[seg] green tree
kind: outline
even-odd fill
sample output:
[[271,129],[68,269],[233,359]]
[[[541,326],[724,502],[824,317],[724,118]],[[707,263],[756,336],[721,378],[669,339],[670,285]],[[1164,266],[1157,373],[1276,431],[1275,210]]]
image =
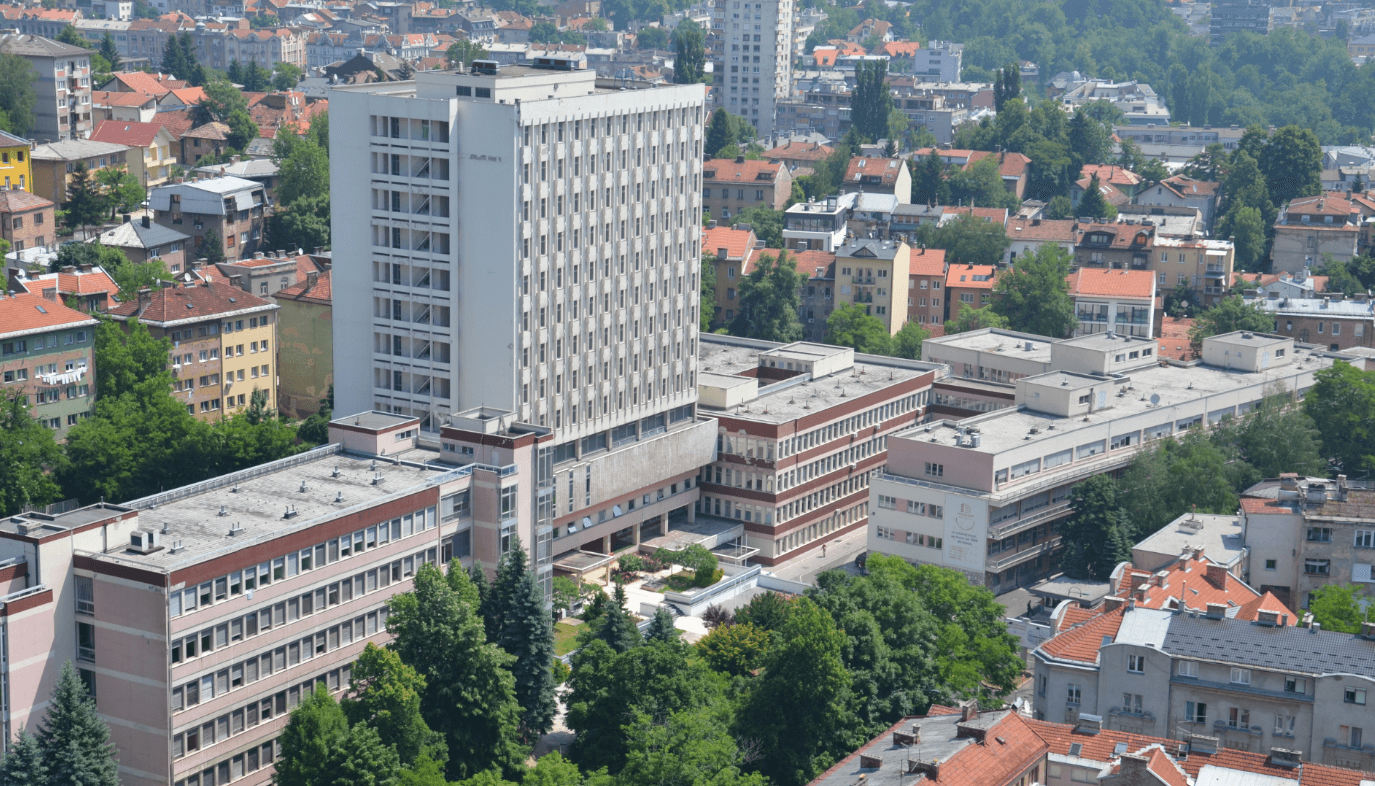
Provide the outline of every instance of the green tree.
[[964,168],[955,168],[949,177],[950,198],[958,204],[992,208],[1014,208],[1020,203],[1014,192],[1009,192],[1004,185],[996,156],[989,156],[975,162]]
[[1346,362],[1338,361],[1332,367],[1315,372],[1315,385],[1304,395],[1303,410],[1315,423],[1321,436],[1323,454],[1333,462],[1341,473],[1360,474],[1375,471],[1375,372],[1359,370]]
[[1264,176],[1270,198],[1277,204],[1283,204],[1295,198],[1318,195],[1321,190],[1322,152],[1318,138],[1311,129],[1290,125],[1280,129],[1272,136],[1257,162]]
[[1084,164],[1101,164],[1107,161],[1111,153],[1111,129],[1080,110],[1076,110],[1068,126],[1068,142],[1074,164],[1074,171],[1081,171]]
[[736,133],[736,124],[732,121],[731,116],[724,108],[717,108],[713,113],[706,132],[704,151],[707,158],[716,158],[720,149],[736,144],[739,140]]
[[11,388],[0,393],[0,514],[12,514],[20,512],[25,506],[39,507],[61,499],[61,491],[51,472],[60,466],[64,458],[55,440],[53,431],[39,424],[33,417],[26,396],[17,389]]
[[1075,211],[1069,197],[1062,194],[1056,196],[1051,199],[1044,211],[1044,218],[1050,220],[1060,220],[1071,219],[1075,217]]
[[930,205],[947,204],[951,201],[949,187],[944,174],[944,166],[936,150],[932,148],[929,153],[921,158],[919,164],[915,159],[910,163],[912,183],[911,203],[916,204]]
[[8,752],[0,762],[0,783],[9,786],[37,786],[47,783],[44,764],[37,740],[21,727],[14,741],[10,743]]
[[475,60],[486,59],[490,57],[488,50],[479,43],[464,39],[456,41],[447,48],[445,55],[451,66],[466,65]]
[[764,658],[764,672],[745,698],[736,719],[736,735],[757,741],[762,758],[757,768],[773,782],[785,786],[801,786],[812,779],[853,747],[850,680],[840,657],[844,636],[838,631],[832,617],[807,598],[798,601]]
[[552,729],[556,706],[554,678],[549,666],[555,654],[551,618],[544,606],[544,596],[533,573],[528,569],[524,550],[518,540],[504,557],[494,590],[504,601],[504,623],[499,643],[504,650],[515,658],[512,670],[515,682],[515,696],[522,709],[520,727],[527,740],[536,739]]
[[81,784],[85,786],[118,786],[119,780],[115,748],[109,741],[109,727],[97,717],[95,701],[69,661],[63,664],[47,710],[37,734],[37,746],[47,784]]
[[777,592],[768,591],[757,595],[748,603],[736,610],[736,624],[748,624],[765,631],[771,632],[781,628],[791,611],[794,603]]
[[769,645],[769,632],[748,623],[717,626],[697,642],[695,647],[709,667],[715,671],[734,676],[744,676],[759,668]]
[[462,602],[437,568],[426,564],[417,570],[412,591],[392,598],[389,603],[391,613],[387,625],[397,654],[426,680],[426,692],[422,699],[422,712],[429,727],[445,736],[449,755],[446,771],[449,778],[464,778],[495,768],[509,777],[522,769],[525,751],[517,739],[521,708],[516,700],[514,680],[508,668],[514,659],[487,641],[477,614]]
[[349,735],[349,724],[344,712],[323,683],[317,683],[315,689],[292,712],[289,720],[280,737],[281,752],[276,761],[273,782],[282,786],[330,786],[333,782],[331,759],[333,752],[343,747]]
[[341,709],[351,724],[366,723],[376,730],[383,744],[394,748],[402,766],[412,766],[422,755],[441,762],[446,758],[443,740],[427,726],[421,712],[421,698],[426,692],[426,681],[413,668],[405,664],[396,652],[369,643],[354,664],[350,684],[351,697],[343,700]]
[[715,267],[716,257],[712,255],[704,255],[700,263],[699,294],[699,330],[704,333],[710,332],[710,326],[716,315],[715,289],[716,285]]
[[1274,328],[1274,317],[1254,304],[1247,304],[1241,296],[1233,295],[1219,301],[1199,314],[1189,332],[1189,338],[1196,354],[1201,353],[1202,341],[1206,337],[1238,331],[1271,332]]
[[1317,588],[1311,593],[1308,608],[1314,619],[1323,629],[1345,633],[1360,633],[1362,624],[1370,616],[1365,605],[1361,588],[1355,585],[1328,584]]
[[103,35],[99,47],[98,52],[105,60],[111,71],[115,71],[119,70],[122,60],[115,42],[109,31],[106,31]]
[[740,211],[734,216],[733,221],[734,225],[749,224],[757,239],[764,241],[767,248],[780,249],[784,246],[782,231],[784,223],[784,211],[773,209],[761,203]]
[[674,72],[674,82],[678,84],[694,84],[702,81],[705,73],[705,55],[704,32],[696,22],[690,19],[684,19],[673,31],[672,42],[675,49]]
[[55,40],[59,42],[85,49],[92,49],[89,43],[74,26],[67,24],[57,35]]
[[314,197],[300,197],[289,207],[279,206],[269,219],[267,236],[272,248],[298,248],[311,249],[317,247],[328,248],[331,244],[330,197],[326,194]]
[[366,722],[360,722],[349,729],[348,734],[330,754],[329,768],[334,776],[330,786],[392,786],[402,769],[395,747],[384,743],[378,731]]
[[1118,501],[1115,481],[1107,475],[1096,475],[1076,485],[1071,490],[1071,507],[1075,513],[1065,522],[1063,540],[1066,546],[1061,559],[1061,566],[1069,577],[1080,580],[1095,581],[1107,581],[1117,564],[1131,558],[1131,542],[1128,536],[1127,514]]
[[1228,455],[1212,443],[1203,429],[1195,428],[1180,436],[1161,440],[1137,455],[1119,481],[1118,500],[1130,516],[1132,542],[1157,531],[1179,516],[1191,510],[1207,513],[1232,513],[1237,509],[1238,498],[1230,479]]
[[659,607],[645,632],[645,639],[647,643],[658,642],[670,643],[678,640],[680,634],[675,627],[672,616],[665,608]]
[[627,727],[631,740],[625,766],[616,782],[628,786],[647,784],[679,784],[683,786],[766,786],[765,778],[757,773],[743,774],[741,769],[746,759],[728,730],[728,708],[719,704],[674,713],[659,723],[642,714],[637,715]]
[[824,343],[840,346],[852,347],[857,352],[878,355],[888,355],[892,353],[892,338],[883,322],[876,317],[869,315],[865,307],[856,303],[846,303],[833,310],[827,319]]
[[274,142],[274,160],[279,164],[279,180],[276,193],[280,204],[290,207],[299,200],[325,198],[329,197],[329,159],[325,150],[309,138],[299,138],[289,135],[282,135]]
[[272,73],[272,86],[275,91],[286,91],[294,89],[303,76],[301,69],[292,63],[281,61],[274,65]]
[[739,308],[730,328],[733,335],[783,343],[787,343],[801,340],[804,330],[798,315],[800,306],[800,292],[807,276],[797,270],[795,259],[782,250],[777,257],[765,253],[747,276],[740,281],[738,294]]
[[907,322],[892,338],[892,354],[896,357],[917,360],[921,360],[921,351],[923,342],[930,337],[930,332],[917,322]]
[[1118,211],[1102,194],[1101,185],[1096,174],[1091,176],[1089,182],[1085,188],[1081,199],[1077,207],[1077,212],[1083,216],[1109,221],[1114,220],[1117,216]]
[[1040,245],[1035,251],[1019,259],[1015,268],[1005,269],[997,275],[994,291],[993,310],[1006,319],[1011,329],[1056,338],[1063,338],[1071,335],[1077,322],[1074,304],[1068,290],[1067,277],[1070,273],[1072,260],[1069,252],[1057,244],[1046,243]]
[[946,250],[948,259],[953,264],[999,265],[1011,241],[1002,225],[971,214],[966,213],[928,233],[929,245]]
[[985,328],[1008,328],[1008,320],[996,312],[992,306],[985,307],[976,309],[965,303],[958,303],[958,313],[954,320],[947,320],[944,325],[944,331],[946,335],[977,330]]
[[101,222],[105,214],[106,198],[101,192],[99,183],[92,175],[83,161],[77,161],[68,179],[67,191],[68,199],[63,205],[68,225],[73,230]]
[[610,786],[610,780],[603,770],[584,777],[575,763],[566,759],[558,752],[552,752],[539,758],[533,767],[526,772],[519,786]]
[[1327,473],[1327,462],[1322,456],[1319,433],[1312,419],[1297,406],[1292,395],[1280,386],[1267,392],[1265,397],[1255,409],[1239,418],[1226,420],[1213,434],[1213,443],[1229,448],[1254,469],[1257,478],[1274,478],[1285,472],[1294,472],[1309,476],[1321,476]]
[[103,191],[104,202],[109,206],[109,219],[113,221],[118,211],[130,212],[139,209],[147,194],[146,190],[133,175],[129,174],[124,168],[106,167],[96,171],[96,180]]
[[589,32],[606,32],[610,31],[610,25],[606,19],[602,18],[594,18],[582,26],[583,30]]
[[642,639],[631,612],[626,608],[627,599],[623,584],[617,583],[610,602],[594,632],[595,638],[605,643],[616,653],[623,653],[639,645]]
[[1235,247],[1234,260],[1237,267],[1244,271],[1253,272],[1261,272],[1266,265],[1265,251],[1266,247],[1265,227],[1260,209],[1239,204],[1227,217],[1228,230]]
[[893,106],[891,93],[886,82],[887,60],[867,60],[857,63],[855,71],[855,85],[852,92],[851,113],[852,122],[859,134],[871,142],[887,137],[889,116]]
[[222,241],[217,231],[213,229],[209,229],[197,245],[195,254],[212,264],[225,261],[225,255]]
[[[636,35],[636,48],[642,50],[664,50],[668,48],[670,43],[669,32],[662,27],[650,26],[641,29]],[[678,81],[675,75],[675,84]]]
[[26,136],[33,129],[35,121],[34,109],[37,101],[35,83],[39,76],[28,61],[19,55],[0,54],[0,126],[4,130],[19,136]]
[[442,763],[435,761],[423,753],[410,768],[401,770],[396,777],[395,786],[450,786],[450,783],[444,776]]

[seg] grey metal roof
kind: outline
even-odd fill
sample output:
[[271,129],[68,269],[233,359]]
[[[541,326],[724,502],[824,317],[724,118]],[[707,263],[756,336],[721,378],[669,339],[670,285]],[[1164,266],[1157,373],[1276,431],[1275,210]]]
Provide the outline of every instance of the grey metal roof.
[[55,57],[90,56],[93,51],[34,35],[11,35],[0,36],[0,52],[13,55],[37,57]]
[[279,172],[279,166],[275,161],[268,159],[249,159],[231,163],[197,167],[195,171],[216,175],[223,175],[241,178],[266,177],[276,176]]
[[131,220],[101,234],[98,241],[103,245],[130,248],[150,249],[176,242],[190,241],[190,236],[160,224],[152,223],[148,227],[144,227],[141,222]]
[[36,160],[73,161],[127,151],[132,148],[125,145],[81,139],[48,143],[36,146],[31,153],[31,158]]
[[231,197],[235,200],[235,210],[246,210],[253,206],[252,194],[254,190],[261,191],[263,187],[261,183],[228,176],[162,186],[152,190],[150,196],[150,207],[156,211],[169,211],[171,207],[171,195],[179,194],[182,212],[210,215],[223,215],[225,211],[224,200]]
[[[1314,674],[1346,673],[1375,678],[1375,642],[1350,634],[1288,626],[1267,626],[1248,621],[1226,618],[1216,619],[1179,613],[1172,614],[1161,650],[1179,657],[1190,657],[1267,669]],[[1143,610],[1127,615],[1128,620]]]
[[0,147],[15,147],[33,144],[28,140],[14,135],[0,129]]

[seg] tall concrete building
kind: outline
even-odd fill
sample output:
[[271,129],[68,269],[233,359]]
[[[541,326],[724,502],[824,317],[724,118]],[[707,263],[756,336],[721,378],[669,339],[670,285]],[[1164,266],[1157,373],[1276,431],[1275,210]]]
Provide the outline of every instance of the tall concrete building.
[[92,92],[89,50],[34,35],[10,34],[0,37],[0,53],[20,56],[33,67],[36,102],[33,109],[35,122],[28,135],[41,142],[49,142],[88,138],[92,130]]
[[721,60],[716,66],[719,105],[733,114],[740,115],[753,124],[762,137],[774,133],[777,102],[788,99],[792,86],[791,42],[796,7],[792,0],[775,0],[751,3],[738,0],[721,0],[714,10],[723,36]]
[[640,534],[664,530],[668,515],[695,519],[696,471],[714,457],[715,421],[695,417],[704,87],[631,85],[598,78],[576,60],[549,57],[523,67],[478,60],[469,71],[420,72],[409,82],[341,87],[335,96],[332,167],[335,263],[333,270],[336,400],[339,411],[377,410],[417,417],[421,433],[436,437],[454,412],[476,408],[554,432],[540,451],[535,563],[547,580],[554,556],[588,548],[605,555],[615,540],[640,542]]

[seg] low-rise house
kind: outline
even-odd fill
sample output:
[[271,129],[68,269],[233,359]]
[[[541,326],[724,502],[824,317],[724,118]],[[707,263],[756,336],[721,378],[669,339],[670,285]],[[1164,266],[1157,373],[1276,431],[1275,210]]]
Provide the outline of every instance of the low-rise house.
[[79,310],[93,314],[106,311],[115,303],[114,299],[119,287],[103,268],[87,264],[79,267],[65,266],[57,272],[34,274],[11,267],[10,272],[10,286],[17,291],[23,291],[74,306]]
[[94,405],[94,330],[98,321],[89,315],[68,307],[58,300],[24,292],[7,295],[0,291],[0,383],[6,391],[17,390],[30,406],[33,416],[44,426],[56,432],[59,441],[64,439],[68,430],[90,414]]
[[1016,216],[1010,218],[1005,227],[1010,244],[1004,256],[1004,265],[1015,265],[1017,260],[1033,254],[1041,247],[1048,244],[1058,245],[1073,257],[1080,233],[1077,220],[1056,220]]
[[944,285],[947,274],[944,250],[922,247],[910,251],[907,287],[908,322],[918,322],[929,330],[934,326],[943,326],[945,320]]
[[1149,269],[1156,242],[1154,226],[1148,225],[1137,225],[1122,223],[1090,223],[1080,222],[1079,227],[1079,237],[1075,252],[1075,265],[1082,267],[1141,270]]
[[[849,193],[836,196],[830,196],[820,201],[809,200],[789,207],[784,214],[783,238],[786,248],[794,250],[812,249],[833,252],[845,242],[848,220],[858,199],[858,193]],[[900,205],[895,210],[900,210],[904,207]]]
[[1193,302],[1208,307],[1227,297],[1230,291],[1228,282],[1232,281],[1235,257],[1235,244],[1231,241],[1199,238],[1187,239],[1157,235],[1154,239],[1155,254],[1145,267],[1156,275],[1156,288],[1159,295],[1184,287],[1190,290]]
[[1150,339],[1154,337],[1154,317],[1156,293],[1155,277],[1150,271],[1140,270],[1102,269],[1085,268],[1074,271],[1068,278],[1070,297],[1074,300],[1077,319],[1076,336],[1105,332]]
[[1274,316],[1276,324],[1275,332],[1293,338],[1301,343],[1309,343],[1322,345],[1335,352],[1357,347],[1371,347],[1375,345],[1375,303],[1367,293],[1361,293],[1349,299],[1340,294],[1303,298],[1280,297],[1277,293],[1270,293],[1263,297],[1248,297],[1247,302]]
[[177,163],[173,153],[173,137],[167,129],[158,124],[109,120],[101,123],[90,137],[92,141],[122,145],[129,148],[126,158],[129,173],[145,188],[161,185],[172,176],[172,168]]
[[746,209],[761,204],[773,210],[780,210],[791,196],[792,178],[787,166],[763,160],[748,160],[741,156],[734,159],[714,159],[704,163],[702,172],[703,208],[709,216],[724,221]]
[[31,141],[0,130],[0,181],[6,189],[33,190],[33,185],[31,153],[33,146]]
[[241,159],[228,163],[198,167],[196,171],[205,176],[216,177],[229,176],[258,183],[262,185],[269,200],[275,200],[275,191],[279,178],[279,167],[277,161],[270,159],[239,158]]
[[278,351],[291,359],[280,367],[278,391],[279,410],[292,418],[304,418],[318,412],[334,381],[332,360],[333,354],[331,272],[327,270],[307,273],[305,280],[271,294],[279,306]]
[[136,220],[132,219],[101,233],[97,241],[102,245],[120,249],[131,262],[146,262],[153,259],[161,259],[170,272],[175,274],[183,272],[192,240],[191,236],[163,225],[152,222],[149,216],[144,215]]
[[261,297],[266,297],[295,285],[301,281],[308,272],[316,272],[317,268],[310,256],[302,253],[290,253],[280,250],[266,253],[262,256],[218,263],[214,266],[222,278],[232,285]]
[[1348,261],[1357,255],[1361,231],[1360,208],[1344,193],[1330,192],[1311,197],[1297,198],[1288,203],[1281,209],[1274,226],[1274,241],[1272,247],[1272,270],[1292,273],[1320,266],[1329,254],[1334,261]]
[[184,167],[197,167],[202,159],[208,156],[219,157],[227,149],[230,130],[226,124],[216,121],[211,121],[192,128],[181,134],[177,144],[177,161]]
[[801,167],[813,167],[834,152],[833,148],[816,142],[803,142],[790,140],[761,154],[762,158],[773,163],[783,163],[791,170]]
[[994,265],[953,264],[948,267],[945,283],[946,319],[956,320],[962,307],[977,309],[992,305],[992,295],[998,269]]
[[1134,201],[1140,205],[1168,207],[1185,207],[1198,209],[1202,217],[1205,229],[1212,227],[1218,201],[1220,184],[1218,182],[1197,180],[1181,175],[1176,175],[1138,192]]
[[[1030,158],[1020,153],[995,152],[958,149],[939,149],[935,151],[943,164],[967,170],[975,164],[987,158],[996,156],[999,174],[1006,190],[1021,199],[1024,194],[1029,174]],[[912,156],[919,166],[921,159],[931,154],[932,148],[924,148],[916,151]],[[950,93],[927,87],[924,92],[944,97],[947,102],[953,100]]]
[[267,395],[266,409],[276,409],[276,334],[278,305],[225,283],[207,282],[184,286],[171,286],[153,291],[142,290],[136,298],[110,309],[111,317],[123,323],[135,318],[147,326],[156,338],[169,338],[172,342],[173,396],[186,405],[188,412],[206,421],[234,415],[251,405],[253,393],[262,391]]
[[94,179],[97,170],[108,168],[123,169],[126,165],[130,148],[125,145],[79,139],[36,145],[31,154],[34,180],[33,191],[59,205],[68,201],[67,187],[72,174],[80,164],[90,173],[90,177]]
[[47,246],[56,242],[55,207],[53,202],[39,195],[16,189],[0,189],[0,238],[9,242],[14,251]]
[[157,223],[192,236],[194,249],[200,249],[212,232],[221,245],[225,259],[250,258],[262,249],[265,226],[266,195],[263,185],[231,176],[161,186],[150,193],[150,205]]
[[762,243],[757,240],[751,228],[747,224],[730,227],[712,224],[702,232],[702,254],[712,256],[715,276],[715,295],[716,313],[712,323],[713,328],[726,325],[735,317],[738,306],[738,290],[740,282],[752,270],[758,248]]
[[150,94],[133,92],[96,91],[92,94],[93,118],[98,127],[100,123],[110,120],[143,123],[150,122],[157,111],[157,98]]
[[857,155],[850,160],[841,184],[841,191],[847,193],[857,192],[895,195],[900,204],[911,203],[911,177],[905,161],[899,158],[877,158]]
[[1329,277],[1313,275],[1309,270],[1305,269],[1293,273],[1281,272],[1272,274],[1243,272],[1234,274],[1234,280],[1243,283],[1247,289],[1257,290],[1257,294],[1262,297],[1268,297],[1272,293],[1281,298],[1290,298],[1305,299],[1317,297],[1327,291]]

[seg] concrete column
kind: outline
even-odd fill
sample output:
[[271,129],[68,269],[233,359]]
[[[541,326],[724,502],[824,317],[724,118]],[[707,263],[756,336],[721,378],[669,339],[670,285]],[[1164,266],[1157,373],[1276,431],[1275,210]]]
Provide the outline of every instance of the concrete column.
[[633,539],[634,545],[638,547],[641,543],[643,522],[634,524],[633,529]]
[[601,553],[606,554],[611,554],[611,537],[610,534],[603,536],[601,543]]
[[691,523],[695,522],[697,501],[687,506],[687,521]]
[[[666,536],[669,529],[669,516],[667,512],[660,514],[659,533],[660,536]],[[691,514],[692,506],[688,505],[689,515],[689,520],[691,520]]]

